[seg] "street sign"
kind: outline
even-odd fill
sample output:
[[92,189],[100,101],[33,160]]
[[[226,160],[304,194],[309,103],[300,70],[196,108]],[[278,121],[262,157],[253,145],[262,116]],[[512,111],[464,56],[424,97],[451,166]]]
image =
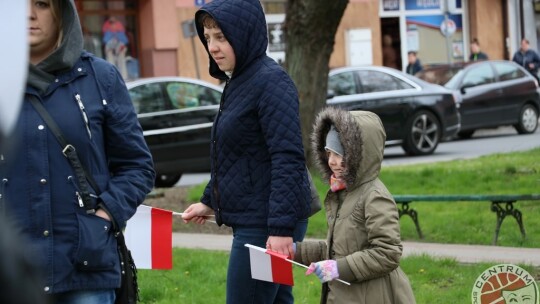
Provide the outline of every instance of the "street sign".
[[203,6],[205,4],[205,0],[195,0],[195,6]]
[[453,20],[449,19],[447,19],[442,21],[440,27],[441,33],[445,36],[451,36],[455,33],[457,28],[456,24]]

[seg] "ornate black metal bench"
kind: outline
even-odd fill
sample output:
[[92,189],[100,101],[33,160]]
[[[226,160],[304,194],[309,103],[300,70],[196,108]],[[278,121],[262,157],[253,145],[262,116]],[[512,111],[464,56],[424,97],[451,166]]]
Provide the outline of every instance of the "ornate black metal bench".
[[513,216],[516,220],[519,226],[523,239],[527,236],[524,229],[521,211],[514,207],[514,203],[518,201],[525,201],[540,200],[540,194],[531,194],[527,195],[394,195],[395,202],[401,205],[401,209],[399,209],[399,215],[400,219],[404,215],[410,216],[414,223],[419,237],[424,238],[418,221],[418,212],[409,206],[413,202],[439,202],[462,201],[486,201],[491,202],[491,211],[495,212],[497,216],[497,220],[495,232],[492,244],[496,245],[501,225],[506,216]]

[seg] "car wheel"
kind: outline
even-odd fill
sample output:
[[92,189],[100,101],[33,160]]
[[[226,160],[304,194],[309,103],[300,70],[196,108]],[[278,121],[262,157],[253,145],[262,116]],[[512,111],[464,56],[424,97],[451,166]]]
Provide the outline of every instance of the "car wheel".
[[519,134],[529,134],[535,132],[538,126],[538,111],[533,106],[529,104],[525,104],[520,112],[519,121],[514,127],[515,127]]
[[407,134],[404,141],[403,148],[409,155],[425,155],[433,153],[440,141],[441,126],[438,120],[433,113],[423,110],[414,114],[407,125]]
[[166,175],[168,174],[159,174],[159,172],[156,176],[155,185],[155,187],[161,188],[162,187],[167,187],[165,188],[173,187],[179,180],[181,176],[181,174],[172,174]]
[[476,131],[474,130],[469,130],[467,131],[461,131],[458,133],[458,137],[461,139],[470,139],[474,133]]

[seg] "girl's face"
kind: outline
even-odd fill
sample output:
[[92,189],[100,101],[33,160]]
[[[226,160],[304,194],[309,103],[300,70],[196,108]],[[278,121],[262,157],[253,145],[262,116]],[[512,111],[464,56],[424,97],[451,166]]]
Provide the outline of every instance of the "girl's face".
[[46,58],[49,54],[53,52],[57,45],[59,34],[58,23],[54,16],[52,8],[51,0],[29,0],[28,15],[28,37],[29,41],[31,62],[35,64]]
[[219,69],[225,72],[233,72],[235,66],[236,60],[234,51],[232,47],[222,32],[220,28],[215,27],[211,28],[204,27],[204,36],[207,42],[209,52],[219,67]]
[[330,150],[326,150],[328,160],[328,164],[330,168],[334,174],[336,178],[342,178],[345,173],[345,168],[342,156]]

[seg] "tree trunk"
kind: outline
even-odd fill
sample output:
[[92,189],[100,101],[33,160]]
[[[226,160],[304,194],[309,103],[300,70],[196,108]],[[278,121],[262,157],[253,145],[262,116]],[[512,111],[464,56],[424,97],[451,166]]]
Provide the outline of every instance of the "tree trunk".
[[349,0],[287,0],[287,8],[285,26],[286,55],[285,66],[297,87],[300,101],[300,115],[304,147],[308,164],[311,164],[311,154],[310,136],[315,116],[326,104],[329,63],[330,56],[333,52],[336,31]]

